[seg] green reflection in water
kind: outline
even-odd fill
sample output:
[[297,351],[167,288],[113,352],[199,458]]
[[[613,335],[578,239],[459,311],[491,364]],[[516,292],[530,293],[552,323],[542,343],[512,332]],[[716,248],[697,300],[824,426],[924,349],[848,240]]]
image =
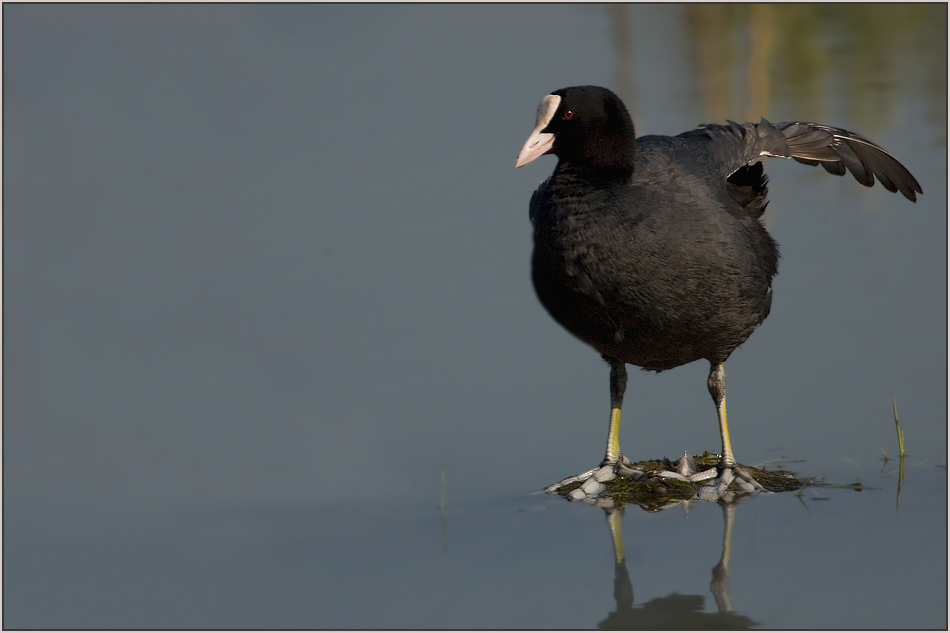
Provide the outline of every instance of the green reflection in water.
[[[893,126],[907,100],[907,92],[925,96],[927,122],[934,123],[945,121],[942,104],[946,94],[946,4],[849,4],[694,4],[668,8],[677,12],[685,34],[685,49],[691,76],[683,79],[696,85],[705,122],[719,122],[740,117],[753,121],[794,113],[795,118],[828,123],[842,107],[866,135]],[[619,93],[633,99],[636,81],[631,75],[636,42],[632,42],[631,28],[637,17],[636,5],[610,5],[607,9],[612,28],[615,63],[615,82]],[[775,102],[782,102],[782,113],[769,112]],[[924,66],[913,62],[922,57],[934,60]]]

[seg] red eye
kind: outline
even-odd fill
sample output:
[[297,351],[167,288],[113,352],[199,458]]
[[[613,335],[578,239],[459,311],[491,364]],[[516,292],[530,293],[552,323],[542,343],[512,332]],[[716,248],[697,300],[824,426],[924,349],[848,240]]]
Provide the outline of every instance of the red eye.
[[574,116],[574,115],[573,111],[566,111],[562,116],[562,120],[566,121],[571,120]]

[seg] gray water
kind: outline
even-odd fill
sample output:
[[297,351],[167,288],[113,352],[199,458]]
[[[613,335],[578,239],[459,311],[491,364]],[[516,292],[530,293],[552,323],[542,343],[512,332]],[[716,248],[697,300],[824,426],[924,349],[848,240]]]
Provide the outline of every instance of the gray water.
[[[589,628],[593,627],[940,628],[947,627],[947,316],[946,5],[767,6],[427,5],[4,5],[4,625],[8,628]],[[705,122],[812,120],[856,131],[883,146],[913,172],[925,191],[917,202],[789,161],[767,161],[772,203],[765,219],[783,254],[770,318],[726,363],[732,448],[743,464],[772,462],[830,483],[863,485],[756,497],[728,511],[700,502],[653,514],[628,506],[621,529],[626,559],[617,564],[603,510],[536,493],[547,484],[595,465],[603,455],[609,406],[607,365],[547,317],[530,288],[528,199],[556,161],[548,156],[516,171],[515,156],[531,130],[537,101],[554,89],[577,84],[609,85],[625,98],[641,134],[675,134]],[[631,372],[620,437],[625,455],[642,459],[719,450],[715,412],[705,387],[707,365],[696,363],[660,374]],[[905,436],[904,478],[900,480],[892,401],[895,396]]]

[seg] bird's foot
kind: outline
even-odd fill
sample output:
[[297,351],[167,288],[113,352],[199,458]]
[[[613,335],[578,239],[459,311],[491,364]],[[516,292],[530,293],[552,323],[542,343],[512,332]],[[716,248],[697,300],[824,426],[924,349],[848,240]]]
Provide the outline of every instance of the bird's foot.
[[[545,493],[560,494],[572,501],[582,501],[605,507],[613,502],[607,484],[621,476],[631,479],[638,483],[638,493],[657,497],[675,499],[672,506],[689,498],[716,501],[733,501],[769,491],[753,475],[748,468],[734,463],[727,464],[720,463],[700,471],[693,458],[686,454],[673,465],[665,459],[666,469],[654,470],[651,463],[632,464],[621,455],[616,461],[605,461],[598,467],[565,479],[545,488]],[[669,486],[678,481],[686,486]],[[619,493],[622,500],[626,493]]]
[[581,482],[580,486],[571,491],[567,496],[570,500],[597,499],[607,488],[606,483],[615,479],[620,475],[638,479],[646,478],[645,472],[635,469],[629,468],[630,462],[623,455],[619,455],[616,461],[605,461],[598,467],[560,481],[545,488],[544,493],[556,493],[564,487],[577,482]]
[[684,457],[677,461],[675,471],[664,471],[656,473],[661,477],[669,479],[676,479],[693,483],[705,482],[696,495],[702,499],[714,500],[725,499],[735,495],[728,489],[734,484],[733,489],[742,495],[758,493],[767,491],[746,469],[736,463],[719,464],[706,470],[698,471],[694,461],[685,453]]

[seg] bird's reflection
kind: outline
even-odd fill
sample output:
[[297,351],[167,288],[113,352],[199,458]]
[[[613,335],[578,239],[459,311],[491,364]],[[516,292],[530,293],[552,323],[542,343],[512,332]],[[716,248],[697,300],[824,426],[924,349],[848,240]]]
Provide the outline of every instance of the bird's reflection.
[[749,629],[757,623],[743,615],[733,612],[730,598],[728,568],[735,508],[744,498],[731,501],[720,500],[718,503],[722,509],[724,526],[722,551],[718,563],[713,567],[710,588],[717,606],[717,611],[713,613],[704,611],[705,597],[698,595],[686,595],[675,593],[652,599],[641,605],[634,607],[634,591],[626,565],[622,540],[621,523],[625,508],[623,504],[601,505],[605,512],[614,550],[614,596],[616,608],[596,625],[602,629]]

